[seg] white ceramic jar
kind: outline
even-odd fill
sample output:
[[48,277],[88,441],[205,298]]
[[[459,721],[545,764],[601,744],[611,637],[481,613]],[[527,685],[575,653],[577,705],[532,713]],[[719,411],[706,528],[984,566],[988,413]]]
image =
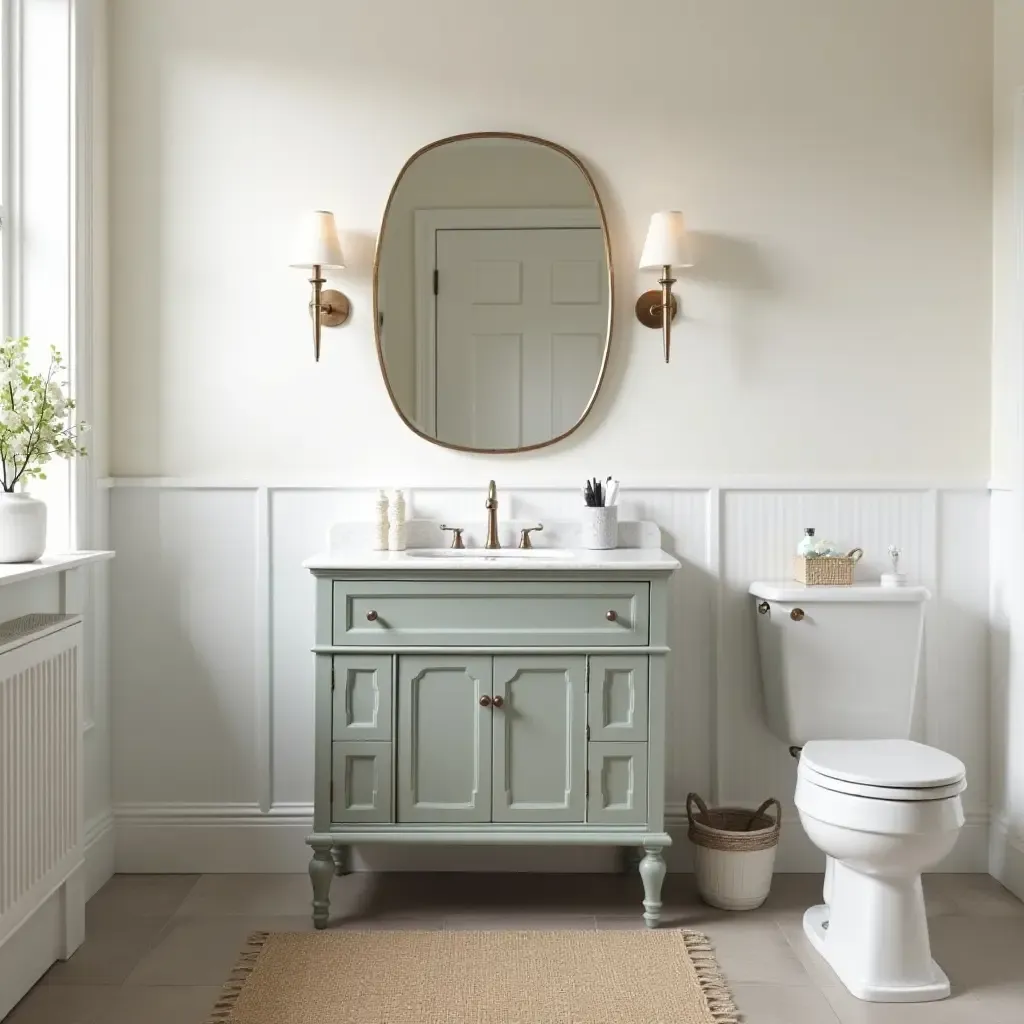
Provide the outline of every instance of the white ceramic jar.
[[581,522],[581,548],[595,550],[616,549],[618,539],[617,506],[583,506]]
[[47,510],[45,503],[23,492],[15,493],[0,491],[0,563],[24,563],[36,561],[44,553],[46,544]]

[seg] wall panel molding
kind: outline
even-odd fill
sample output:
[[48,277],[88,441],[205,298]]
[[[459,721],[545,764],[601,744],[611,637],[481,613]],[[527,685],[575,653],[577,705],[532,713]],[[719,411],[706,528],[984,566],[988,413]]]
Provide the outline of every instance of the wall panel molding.
[[[116,479],[111,489],[115,584],[138,595],[148,586],[161,588],[157,607],[115,598],[115,814],[118,870],[291,870],[305,862],[312,786],[312,584],[299,562],[324,545],[331,522],[369,519],[376,487]],[[805,525],[869,552],[863,570],[870,575],[885,567],[887,543],[903,545],[908,571],[933,589],[927,624],[923,697],[925,737],[966,760],[969,772],[966,832],[946,869],[985,870],[988,855],[987,734],[988,562],[961,553],[987,551],[988,493],[984,485],[946,489],[916,484],[801,488],[765,482],[735,486],[630,488],[620,499],[623,518],[654,519],[684,568],[673,579],[667,794],[679,847],[686,847],[683,801],[691,788],[713,802],[755,806],[771,795],[788,804],[779,870],[812,870],[819,856],[805,840],[791,804],[796,768],[784,746],[764,727],[747,585],[756,576],[787,576],[790,553]],[[518,487],[502,486],[502,515],[569,518],[579,497],[567,487]],[[483,489],[477,486],[408,488],[417,515],[482,517]],[[199,601],[229,642],[216,644],[206,625],[187,611]],[[400,869],[407,863],[448,867],[436,854],[406,862],[376,856],[370,862]],[[152,653],[142,664],[127,659],[125,645]],[[538,862],[557,870],[558,851],[547,851]],[[671,864],[686,870],[689,855],[677,848]],[[177,652],[198,647],[202,655],[182,663]],[[185,749],[193,766],[183,773],[180,758]],[[220,605],[205,592],[215,579]],[[181,672],[191,673],[190,687],[181,687]],[[125,677],[129,664],[144,680]],[[165,714],[153,714],[155,693]]]

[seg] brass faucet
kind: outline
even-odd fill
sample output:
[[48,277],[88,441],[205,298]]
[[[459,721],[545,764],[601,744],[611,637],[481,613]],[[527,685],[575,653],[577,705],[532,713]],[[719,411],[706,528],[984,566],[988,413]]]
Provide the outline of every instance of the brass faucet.
[[498,501],[495,480],[490,480],[485,507],[488,513],[488,523],[487,538],[484,549],[497,549],[501,547],[498,537],[498,530],[497,517]]

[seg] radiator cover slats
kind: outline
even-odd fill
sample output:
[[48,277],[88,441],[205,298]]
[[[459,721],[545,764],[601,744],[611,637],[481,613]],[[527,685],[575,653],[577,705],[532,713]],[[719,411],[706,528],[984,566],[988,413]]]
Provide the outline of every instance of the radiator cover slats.
[[36,615],[0,624],[0,944],[61,884],[82,859],[81,696],[81,622],[76,616]]

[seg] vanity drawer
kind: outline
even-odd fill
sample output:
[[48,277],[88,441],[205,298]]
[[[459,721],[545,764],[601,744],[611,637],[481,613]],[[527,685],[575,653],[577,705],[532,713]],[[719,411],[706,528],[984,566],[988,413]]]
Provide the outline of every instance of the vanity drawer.
[[624,581],[562,582],[476,581],[430,581],[335,581],[333,589],[333,643],[337,645],[370,646],[402,646],[641,646],[649,643],[649,582]]

